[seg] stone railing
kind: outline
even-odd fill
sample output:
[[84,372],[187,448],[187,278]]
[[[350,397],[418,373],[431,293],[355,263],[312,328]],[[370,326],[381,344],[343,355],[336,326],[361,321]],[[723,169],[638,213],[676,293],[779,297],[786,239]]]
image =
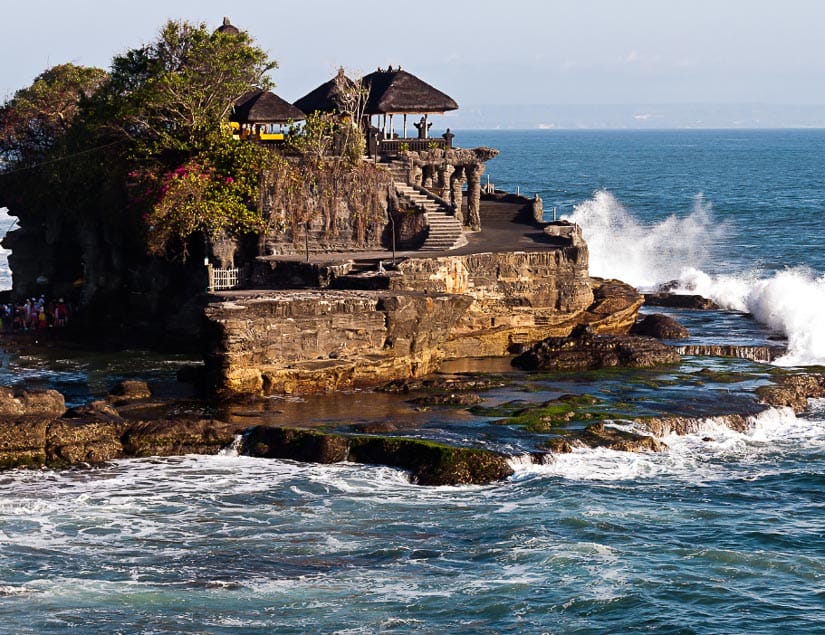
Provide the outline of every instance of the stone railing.
[[423,151],[435,149],[448,149],[450,146],[445,138],[426,138],[424,139],[416,138],[398,139],[391,139],[379,140],[378,145],[378,153],[382,156],[397,156],[403,152],[412,151]]

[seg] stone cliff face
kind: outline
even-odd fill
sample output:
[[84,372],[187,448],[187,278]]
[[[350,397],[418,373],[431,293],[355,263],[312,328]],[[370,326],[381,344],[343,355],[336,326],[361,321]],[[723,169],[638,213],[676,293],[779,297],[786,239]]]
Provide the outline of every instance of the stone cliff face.
[[275,291],[229,293],[207,307],[206,316],[212,325],[214,348],[206,359],[214,384],[222,391],[249,393],[323,392],[420,376],[433,372],[445,358],[504,356],[527,344],[552,336],[567,336],[575,325],[586,322],[598,333],[626,333],[634,322],[642,299],[631,287],[615,281],[594,281],[588,275],[587,245],[575,240],[569,247],[531,252],[482,253],[431,258],[410,258],[399,265],[399,273],[387,277],[389,290],[329,290]]
[[552,336],[567,336],[574,326],[581,323],[590,324],[595,332],[623,334],[629,330],[642,303],[641,297],[632,287],[617,281],[606,281],[589,278],[587,244],[578,241],[571,246],[555,250],[528,252],[485,253],[429,259],[411,259],[399,265],[403,276],[391,279],[391,288],[443,293],[459,293],[472,297],[472,303],[443,346],[445,357],[450,358],[508,355],[524,345]]
[[465,296],[446,294],[429,295],[403,292],[370,291],[285,291],[227,299],[207,306],[206,314],[215,329],[215,347],[207,359],[218,388],[229,392],[262,393],[322,392],[379,383],[387,378],[420,376],[435,371],[443,356],[439,348],[472,301]]

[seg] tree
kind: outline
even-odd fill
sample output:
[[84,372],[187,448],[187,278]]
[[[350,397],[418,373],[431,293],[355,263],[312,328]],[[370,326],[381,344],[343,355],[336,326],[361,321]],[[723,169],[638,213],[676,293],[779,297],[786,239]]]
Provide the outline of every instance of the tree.
[[129,139],[132,150],[132,168],[129,173],[132,207],[138,209],[144,218],[147,230],[147,248],[150,253],[186,256],[186,238],[195,232],[203,232],[212,238],[221,233],[237,235],[261,230],[264,224],[258,209],[260,169],[269,161],[269,152],[258,145],[233,141],[226,122],[238,98],[254,87],[268,87],[271,83],[266,73],[277,67],[246,33],[210,32],[204,24],[192,25],[186,22],[168,21],[155,42],[117,57],[113,62],[110,82],[100,103],[110,115],[98,118],[116,127],[121,135]]
[[107,79],[108,75],[103,69],[64,64],[49,68],[36,78],[31,86],[20,90],[0,108],[0,157],[9,169],[17,169],[43,161],[49,153],[70,129],[79,113],[82,103],[90,99]]
[[138,142],[137,150],[144,155],[152,156],[173,151],[193,154],[203,150],[216,135],[222,134],[220,123],[230,114],[237,99],[254,87],[268,88],[271,83],[266,73],[277,67],[246,33],[212,32],[203,24],[193,25],[187,22],[170,20],[161,30],[158,39],[153,43],[126,53],[113,60],[109,90],[110,98],[119,103],[119,121],[122,131]]

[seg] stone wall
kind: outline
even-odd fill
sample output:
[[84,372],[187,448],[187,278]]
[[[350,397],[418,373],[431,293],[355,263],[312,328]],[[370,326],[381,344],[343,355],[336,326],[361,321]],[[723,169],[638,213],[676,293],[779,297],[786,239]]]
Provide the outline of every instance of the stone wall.
[[515,346],[553,335],[566,335],[594,300],[588,273],[588,254],[586,244],[581,244],[560,249],[532,252],[484,253],[428,259],[410,259],[400,264],[401,276],[390,279],[391,288],[436,293],[464,294],[472,298],[472,303],[444,344],[444,354],[449,358],[473,356],[497,356],[509,354]]
[[374,291],[274,291],[264,294],[240,295],[210,304],[205,312],[216,331],[213,338],[215,347],[206,358],[218,389],[231,392],[262,393],[322,392],[384,382],[394,378],[422,376],[435,370],[442,359],[441,345],[472,301],[461,295]]

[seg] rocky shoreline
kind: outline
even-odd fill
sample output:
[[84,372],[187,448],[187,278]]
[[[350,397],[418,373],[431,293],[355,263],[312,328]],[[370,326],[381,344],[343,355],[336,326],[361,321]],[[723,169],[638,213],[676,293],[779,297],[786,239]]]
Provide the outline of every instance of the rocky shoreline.
[[[252,457],[288,459],[303,462],[332,463],[345,461],[397,467],[408,471],[411,481],[423,485],[462,485],[487,483],[512,476],[514,463],[548,463],[554,454],[570,452],[577,448],[602,448],[633,452],[656,452],[668,449],[661,438],[671,434],[690,434],[700,431],[708,418],[687,416],[617,417],[588,395],[568,395],[540,404],[486,409],[476,397],[478,392],[496,384],[496,379],[469,377],[464,380],[447,382],[414,380],[387,387],[417,400],[421,407],[460,407],[478,416],[500,416],[494,423],[526,430],[535,436],[539,449],[526,455],[511,455],[481,447],[463,447],[400,434],[391,426],[351,426],[347,431],[275,425],[251,425],[239,417],[220,417],[208,411],[153,399],[145,381],[123,381],[107,397],[77,408],[66,408],[63,395],[54,390],[16,392],[9,388],[0,388],[0,469],[89,467],[116,459],[189,454],[216,454],[229,448]],[[732,412],[712,419],[738,432],[749,428],[751,415],[771,407],[787,407],[798,413],[804,412],[811,398],[825,398],[825,373],[786,372],[774,374],[772,381],[755,389],[755,407],[747,414]]]

